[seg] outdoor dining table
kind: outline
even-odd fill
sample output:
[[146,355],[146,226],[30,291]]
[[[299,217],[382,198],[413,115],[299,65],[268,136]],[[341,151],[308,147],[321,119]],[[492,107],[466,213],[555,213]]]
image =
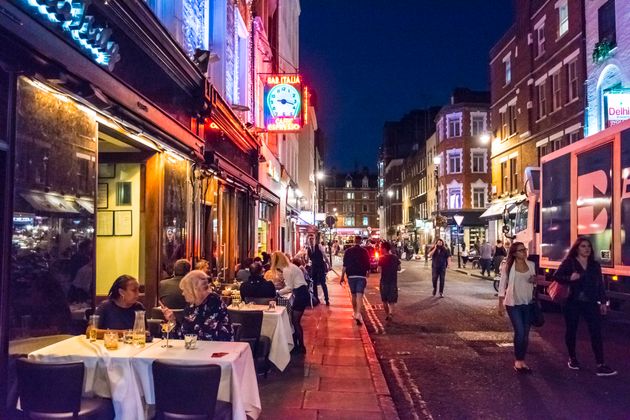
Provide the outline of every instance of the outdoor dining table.
[[272,310],[268,310],[268,305],[247,304],[233,305],[229,306],[229,310],[240,310],[263,311],[263,320],[260,334],[271,338],[271,345],[269,359],[280,371],[283,371],[289,363],[291,357],[290,353],[294,346],[292,328],[286,308],[286,307],[278,305]]
[[[143,396],[146,404],[155,404],[152,370],[152,362],[157,359],[182,364],[218,364],[221,368],[221,377],[217,399],[232,403],[232,416],[234,420],[246,420],[248,416],[255,419],[260,415],[261,405],[255,369],[250,347],[247,343],[198,341],[196,348],[191,350],[185,349],[183,340],[170,340],[171,348],[163,348],[164,340],[157,340],[142,347],[121,343],[116,350],[106,350],[101,339],[92,343],[84,335],[72,337],[30,353],[28,357],[37,361],[56,363],[81,362],[85,363],[84,394],[112,398],[117,419],[146,419],[147,415],[143,401]],[[175,389],[174,397],[185,398],[184,394],[178,396]]]

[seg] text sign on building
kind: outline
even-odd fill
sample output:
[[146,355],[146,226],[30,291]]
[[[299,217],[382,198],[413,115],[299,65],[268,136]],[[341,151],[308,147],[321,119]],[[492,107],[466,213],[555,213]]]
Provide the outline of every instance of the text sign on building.
[[293,132],[298,131],[302,128],[304,120],[303,115],[305,111],[303,104],[303,99],[301,77],[295,74],[264,75],[264,118],[266,130],[270,132]]
[[112,29],[96,23],[94,16],[87,14],[87,10],[93,0],[62,0],[58,1],[44,0],[22,0],[32,15],[44,20],[61,32],[99,65],[111,71],[120,59],[119,45],[111,40]]
[[630,91],[624,91],[610,92],[605,94],[605,124],[606,128],[616,125],[630,118]]

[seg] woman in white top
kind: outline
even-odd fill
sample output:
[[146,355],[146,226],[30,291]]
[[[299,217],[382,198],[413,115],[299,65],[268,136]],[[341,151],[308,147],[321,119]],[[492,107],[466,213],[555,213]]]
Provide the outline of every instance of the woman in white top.
[[277,292],[280,296],[291,292],[293,297],[291,318],[294,331],[294,347],[293,352],[298,353],[306,353],[306,349],[303,341],[303,332],[301,324],[301,319],[304,311],[309,302],[309,295],[307,282],[302,271],[296,265],[292,264],[286,256],[282,252],[276,251],[271,255],[271,269],[281,273],[285,286]]
[[503,315],[506,309],[513,326],[514,332],[514,347],[515,357],[514,370],[519,373],[531,373],[531,369],[525,364],[525,356],[527,350],[533,300],[533,285],[536,280],[534,263],[527,260],[527,249],[522,242],[514,242],[509,249],[504,269],[501,274],[499,289],[499,313]]

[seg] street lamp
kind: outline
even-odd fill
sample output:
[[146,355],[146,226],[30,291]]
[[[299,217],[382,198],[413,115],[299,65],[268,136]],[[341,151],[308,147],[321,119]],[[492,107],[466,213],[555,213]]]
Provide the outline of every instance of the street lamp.
[[441,163],[441,156],[436,154],[433,158],[433,162],[435,167],[434,170],[435,181],[436,199],[436,213],[435,224],[436,236],[435,240],[440,239],[440,225],[439,227],[440,219],[440,207],[439,184],[439,167]]
[[460,227],[463,221],[464,217],[463,215],[454,215],[453,217],[457,225],[457,231],[456,235],[457,240],[457,244],[458,256],[457,254],[458,262],[458,268],[461,268],[461,248],[460,244],[459,233]]
[[387,229],[386,236],[388,231],[390,231],[391,226],[392,214],[391,216],[392,211],[391,200],[394,195],[394,193],[391,189],[387,191],[387,196],[389,199],[389,205],[386,209],[388,217],[387,218]]
[[481,134],[479,138],[481,144],[485,145],[489,143],[491,138],[490,136],[491,135],[486,132],[482,134]]

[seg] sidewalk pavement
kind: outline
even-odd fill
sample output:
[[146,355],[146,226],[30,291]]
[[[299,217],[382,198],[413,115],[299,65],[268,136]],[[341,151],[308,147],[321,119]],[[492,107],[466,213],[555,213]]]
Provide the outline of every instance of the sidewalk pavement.
[[259,377],[259,386],[262,405],[261,419],[359,419],[363,420],[380,419],[399,419],[371,341],[365,326],[357,326],[352,317],[351,297],[347,285],[341,287],[337,273],[330,271],[327,282],[331,304],[328,308],[323,303],[316,307],[305,311],[302,321],[307,354],[294,356],[284,372],[271,372],[267,379]]
[[[475,277],[480,279],[494,281],[494,275],[490,276],[485,275],[481,275],[481,272],[479,268],[472,268],[470,261],[466,267],[457,268],[457,260],[455,256],[452,261],[449,269],[465,275]],[[423,258],[421,259],[413,259],[410,261],[416,263],[426,265],[424,266],[430,267],[431,262],[429,261],[425,262]]]

